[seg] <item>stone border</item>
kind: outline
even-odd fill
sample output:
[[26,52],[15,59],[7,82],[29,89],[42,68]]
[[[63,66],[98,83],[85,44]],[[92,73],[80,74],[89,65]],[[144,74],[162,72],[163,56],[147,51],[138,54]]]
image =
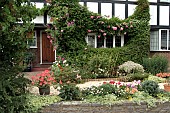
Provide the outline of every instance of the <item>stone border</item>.
[[77,101],[73,101],[69,102],[63,101],[64,102],[55,103],[48,106],[46,106],[38,113],[170,113],[170,106],[169,108],[170,102],[160,103],[156,102],[157,107],[149,108],[148,108],[146,103],[144,102],[143,102],[139,105],[138,105],[135,103],[129,102],[125,102],[121,104],[108,105],[104,105],[93,103],[85,103]]

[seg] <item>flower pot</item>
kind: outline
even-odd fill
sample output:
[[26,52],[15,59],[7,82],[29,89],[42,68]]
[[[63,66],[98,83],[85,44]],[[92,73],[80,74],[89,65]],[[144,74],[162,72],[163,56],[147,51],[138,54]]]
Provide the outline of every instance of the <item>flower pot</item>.
[[170,85],[166,84],[164,84],[164,89],[165,91],[170,92]]
[[39,94],[42,95],[49,95],[50,93],[50,86],[46,87],[41,88],[40,86],[39,90]]

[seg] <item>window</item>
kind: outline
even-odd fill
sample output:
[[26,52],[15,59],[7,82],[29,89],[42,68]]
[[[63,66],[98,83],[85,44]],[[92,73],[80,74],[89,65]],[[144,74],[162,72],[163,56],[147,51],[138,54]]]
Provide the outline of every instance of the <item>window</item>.
[[161,29],[158,31],[151,31],[150,38],[150,50],[153,51],[166,51],[170,50],[170,30],[166,29]]
[[124,44],[124,35],[118,36],[107,36],[107,37],[103,39],[104,38],[96,38],[98,37],[94,34],[96,33],[92,33],[88,34],[88,36],[86,37],[86,41],[89,46],[96,48],[109,48],[118,47],[122,47]]
[[33,38],[28,39],[27,43],[30,47],[31,48],[37,48],[37,38],[36,31],[34,31]]

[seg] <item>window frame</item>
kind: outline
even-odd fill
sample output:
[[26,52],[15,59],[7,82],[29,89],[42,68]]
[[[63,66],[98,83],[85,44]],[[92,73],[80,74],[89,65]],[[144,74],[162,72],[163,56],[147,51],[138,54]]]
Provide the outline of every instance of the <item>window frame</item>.
[[[97,48],[97,37],[95,33],[88,33],[88,34],[85,39],[87,44],[88,44],[88,39],[89,37],[87,36],[95,36],[95,40],[94,38],[95,43],[94,48]],[[121,37],[121,46],[119,47],[123,47],[124,45],[124,35],[120,35]],[[113,39],[113,44],[112,48],[115,48],[115,40],[116,36],[114,34]],[[104,47],[102,48],[107,48],[106,45],[106,38],[104,38]]]
[[28,44],[28,40],[27,43],[30,49],[31,48],[37,48],[37,33],[38,32],[34,31],[33,39],[35,39],[35,46],[31,46]]
[[[169,46],[169,40],[170,38],[169,37],[170,33],[169,35],[170,30],[169,29],[159,29],[159,51],[166,51],[170,51],[170,50],[168,50]],[[162,37],[161,36],[161,32],[162,30],[166,31],[165,30],[167,31],[167,39],[166,46],[167,44],[167,49],[161,49],[161,41]]]

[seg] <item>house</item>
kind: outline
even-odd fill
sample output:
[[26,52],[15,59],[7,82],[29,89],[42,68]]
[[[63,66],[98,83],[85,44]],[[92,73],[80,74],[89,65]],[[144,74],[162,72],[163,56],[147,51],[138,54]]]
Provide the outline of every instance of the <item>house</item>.
[[[150,24],[151,28],[150,35],[150,54],[152,55],[157,53],[160,54],[164,54],[168,57],[170,62],[170,53],[169,55],[170,47],[170,0],[149,0],[150,6]],[[35,23],[34,39],[33,41],[28,43],[30,45],[31,51],[35,52],[35,57],[33,65],[35,67],[43,67],[51,65],[52,63],[55,59],[56,54],[53,50],[49,40],[48,41],[47,35],[45,32],[46,27],[45,25],[49,23],[50,23],[50,17],[46,14],[45,14],[41,16],[36,16],[38,17],[32,21]],[[127,18],[131,15],[132,15],[137,4],[136,0],[80,0],[80,4],[84,6],[87,6],[89,10],[95,13],[98,13],[102,15],[106,15],[110,18],[114,16],[123,19]],[[89,34],[86,38],[87,43],[93,47],[97,48],[102,47],[116,47],[123,46],[125,42],[125,39],[123,35],[117,37],[115,36],[114,36],[108,39],[110,40],[105,39],[101,40],[97,39],[95,34],[90,34],[89,32]],[[46,5],[49,5],[43,0],[31,0],[31,2],[35,4],[37,8],[43,8],[45,4]]]

